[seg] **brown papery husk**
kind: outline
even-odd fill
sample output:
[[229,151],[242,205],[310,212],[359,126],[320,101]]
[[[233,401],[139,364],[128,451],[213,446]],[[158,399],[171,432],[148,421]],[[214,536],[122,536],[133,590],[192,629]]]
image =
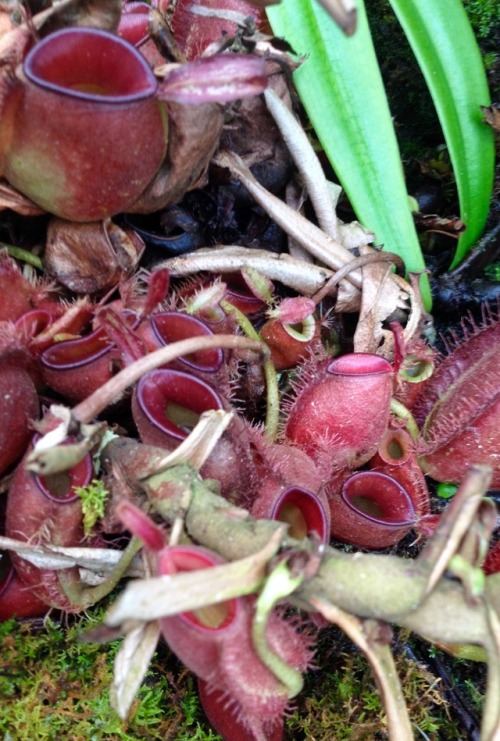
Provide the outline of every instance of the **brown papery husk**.
[[145,246],[141,238],[131,229],[121,229],[109,219],[100,222],[78,223],[55,218],[49,221],[46,246],[43,260],[45,269],[64,286],[76,293],[91,294],[108,290],[118,284],[120,280],[130,276],[137,266]]
[[167,156],[157,175],[133,205],[127,208],[127,212],[144,214],[156,212],[180,201],[187,191],[204,186],[206,182],[206,175],[209,163],[218,145],[224,119],[222,106],[212,103],[201,105],[184,105],[166,101],[169,123],[169,136]]

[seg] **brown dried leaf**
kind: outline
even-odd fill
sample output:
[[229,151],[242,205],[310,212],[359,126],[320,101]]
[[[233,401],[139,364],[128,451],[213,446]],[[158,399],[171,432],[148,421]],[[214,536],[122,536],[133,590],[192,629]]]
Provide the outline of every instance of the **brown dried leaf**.
[[481,108],[484,118],[485,122],[489,124],[495,131],[500,131],[500,105],[497,103],[493,103],[491,106],[487,107],[482,106]]
[[[37,28],[41,27],[39,22],[43,20],[42,35],[46,35],[59,29],[71,26],[79,26],[92,27],[112,31],[116,30],[121,16],[122,6],[121,0],[66,0],[55,4],[50,8],[38,14],[39,23],[36,15],[33,19]],[[35,0],[30,0],[29,5],[34,14],[45,5]]]
[[[391,332],[382,328],[383,322],[398,309],[400,301],[400,291],[393,279],[393,267],[381,256],[381,261],[371,262],[362,267],[363,278],[360,314],[354,338],[354,352],[373,353],[379,353],[391,361],[393,356],[393,341]],[[367,245],[359,247],[360,255],[378,254],[375,250]]]
[[25,196],[16,190],[5,180],[0,180],[0,210],[9,209],[23,216],[36,216],[45,213],[43,209],[42,209]]
[[464,223],[459,217],[449,217],[451,218],[442,217],[436,214],[429,214],[415,213],[414,218],[416,226],[421,230],[428,232],[437,232],[457,238],[466,228]]
[[121,279],[131,274],[137,266],[145,245],[132,229],[121,229],[108,219],[103,222],[77,223],[55,218],[49,222],[46,247],[44,255],[44,266],[49,273],[69,289],[77,293],[94,293],[107,290],[116,285]]
[[145,676],[160,636],[159,623],[153,622],[144,624],[134,625],[127,634],[115,658],[113,683],[110,692],[111,703],[121,719],[126,719],[138,690]]
[[[291,157],[280,131],[269,112],[262,96],[243,99],[232,112],[232,119],[226,123],[221,136],[221,147],[229,149],[239,155],[257,177],[260,183],[272,193],[281,193],[291,176]],[[288,109],[293,108],[287,82],[282,68],[275,61],[269,60],[266,63],[266,72],[269,82],[268,89],[273,90]]]
[[166,104],[169,118],[169,139],[167,157],[158,174],[136,202],[126,210],[130,213],[150,213],[161,210],[179,201],[187,191],[200,187],[205,184],[206,173],[210,160],[218,145],[223,123],[223,112],[220,106],[212,103],[198,106],[188,106],[169,102]]

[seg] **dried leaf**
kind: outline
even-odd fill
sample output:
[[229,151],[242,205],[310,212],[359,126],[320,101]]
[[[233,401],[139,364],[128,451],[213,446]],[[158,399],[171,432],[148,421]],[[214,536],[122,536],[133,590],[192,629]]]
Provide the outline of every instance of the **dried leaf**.
[[234,416],[234,412],[227,412],[223,410],[211,410],[201,414],[198,422],[194,428],[178,447],[155,464],[154,470],[148,473],[148,477],[161,472],[168,468],[181,463],[187,463],[197,471],[201,468]]
[[466,227],[463,221],[457,217],[449,217],[451,218],[441,217],[436,214],[429,214],[415,213],[414,218],[416,226],[421,230],[428,232],[441,233],[445,235],[457,238],[464,231]]
[[334,20],[346,35],[349,36],[353,35],[356,29],[357,19],[357,11],[355,2],[352,0],[317,0]]
[[267,89],[264,94],[266,104],[281,132],[284,140],[296,164],[309,195],[317,217],[319,225],[332,239],[339,240],[337,216],[328,183],[324,175],[319,159],[299,121],[288,107],[273,90]]
[[489,107],[481,106],[481,110],[483,114],[485,121],[496,131],[500,131],[500,105],[497,103],[495,103]]
[[215,248],[203,248],[187,255],[170,258],[161,263],[170,270],[171,276],[183,276],[195,274],[200,271],[209,271],[214,273],[239,272],[246,266],[250,266],[273,281],[278,281],[291,288],[301,295],[311,296],[323,287],[326,281],[335,274],[330,270],[288,255],[286,253],[278,254],[266,250],[250,249],[239,246],[226,246]]
[[[341,268],[352,260],[352,255],[344,246],[332,239],[316,226],[268,191],[259,184],[241,158],[229,151],[219,151],[213,162],[220,167],[229,169],[232,175],[241,181],[256,201],[281,228],[325,265],[336,270]],[[359,309],[359,290],[362,282],[360,270],[354,270],[339,285],[336,308],[337,311],[355,311]]]
[[121,0],[65,0],[61,2],[55,2],[49,12],[43,11],[33,18],[38,28],[43,24],[43,35],[51,33],[58,29],[73,26],[81,26],[92,27],[111,31],[115,31],[118,26],[121,14],[122,6]]
[[161,576],[129,583],[124,591],[106,614],[104,622],[109,626],[115,626],[123,624],[130,620],[139,620],[148,621],[192,610],[239,596],[255,592],[265,578],[268,560],[277,552],[286,528],[284,527],[276,530],[266,545],[258,552],[240,560],[207,569],[170,575]]
[[74,422],[70,409],[62,405],[51,404],[50,411],[51,423],[60,420],[59,424],[37,440],[34,447],[34,451],[44,451],[62,443],[67,437]]
[[476,520],[483,498],[488,490],[491,479],[491,469],[486,466],[472,466],[467,474],[448,507],[441,517],[438,527],[423,549],[417,559],[418,563],[429,571],[425,593],[427,596],[432,591],[445,572],[451,559],[460,548],[462,542]]
[[[363,279],[360,315],[354,337],[354,346],[355,352],[370,353],[380,353],[392,361],[393,353],[393,344],[392,333],[382,328],[383,322],[398,308],[400,300],[400,291],[393,279],[393,267],[385,261],[383,254],[380,253],[380,262],[370,262],[362,267]],[[377,252],[365,244],[360,249],[360,255],[378,254]]]
[[5,180],[0,180],[0,210],[9,209],[23,216],[37,216],[46,212],[42,209],[25,196],[20,193],[15,189]]
[[102,222],[78,223],[52,218],[48,226],[46,247],[44,255],[44,266],[59,282],[76,293],[93,293],[107,290],[117,285],[120,279],[129,275],[136,268],[145,246],[141,238],[130,228],[121,229],[108,219]]
[[488,643],[484,642],[488,652],[488,669],[486,695],[482,721],[481,738],[490,741],[499,741],[500,737],[500,617],[492,605],[486,602],[486,607],[489,632],[488,639]]
[[182,105],[171,101],[166,103],[169,122],[169,130],[168,151],[166,159],[157,175],[135,203],[127,209],[127,213],[153,213],[181,200],[186,192],[205,185],[206,173],[210,160],[218,145],[224,117],[222,107],[213,103],[195,106]]
[[160,635],[160,630],[157,622],[148,622],[134,627],[126,636],[115,658],[113,683],[110,689],[110,698],[111,704],[122,720],[126,719],[139,688],[147,672],[151,658],[156,648]]
[[[36,448],[26,457],[25,468],[32,473],[45,476],[69,470],[75,466],[90,452],[100,444],[106,428],[106,423],[101,422],[93,425],[81,425],[80,432],[82,438],[73,443],[65,444],[59,444],[49,447],[45,437],[43,449]],[[61,424],[56,430],[61,430]]]
[[339,626],[348,636],[365,654],[371,666],[387,715],[389,738],[393,741],[410,741],[414,738],[409,717],[402,690],[396,670],[393,657],[388,644],[390,637],[390,628],[382,623],[374,620],[362,620],[321,599],[312,598],[311,603],[328,621]]
[[[0,549],[12,551],[39,568],[60,571],[76,566],[89,571],[98,576],[103,577],[112,572],[122,557],[123,552],[119,550],[106,548],[64,547],[47,544],[41,545],[33,545],[26,542],[0,536]],[[127,572],[127,576],[136,577],[144,576],[144,570],[140,561],[135,561]]]
[[[227,148],[239,155],[258,177],[260,183],[268,190],[276,194],[282,193],[290,179],[292,160],[289,150],[278,127],[268,109],[263,95],[242,100],[234,111],[232,121],[223,131],[221,137],[221,148]],[[289,66],[282,66],[273,60],[266,60],[266,71],[269,83],[266,91],[273,91],[287,110],[293,108],[286,76],[283,71]],[[249,199],[240,189],[238,197]]]
[[344,223],[339,220],[340,242],[349,250],[353,251],[358,249],[362,246],[374,242],[375,238],[374,233],[368,230],[357,221],[353,221],[348,223]]

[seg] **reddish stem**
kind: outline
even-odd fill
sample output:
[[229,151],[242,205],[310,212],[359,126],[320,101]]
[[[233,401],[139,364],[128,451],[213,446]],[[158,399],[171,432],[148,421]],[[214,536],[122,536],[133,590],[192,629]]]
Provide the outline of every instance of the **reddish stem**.
[[86,399],[73,408],[73,414],[75,418],[84,423],[89,423],[99,415],[109,405],[120,397],[125,390],[145,374],[180,357],[197,351],[217,348],[240,349],[253,350],[259,353],[266,353],[265,345],[257,341],[232,335],[216,335],[207,337],[193,337],[162,348],[143,357],[121,371],[93,393]]

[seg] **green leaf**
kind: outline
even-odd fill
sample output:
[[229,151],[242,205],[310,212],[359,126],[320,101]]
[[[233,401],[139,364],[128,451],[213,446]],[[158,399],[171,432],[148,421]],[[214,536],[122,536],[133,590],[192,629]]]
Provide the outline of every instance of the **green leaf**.
[[[376,241],[387,249],[401,256],[409,272],[418,272],[426,269],[411,215],[401,161],[384,87],[374,49],[363,3],[358,0],[358,20],[356,32],[347,38],[315,0],[287,0],[280,5],[266,8],[274,32],[287,40],[299,55],[306,55],[307,59],[294,74],[294,82],[316,133],[361,222],[376,234]],[[422,275],[420,283],[426,308],[430,310],[431,300],[427,276]]]
[[461,0],[389,0],[402,26],[428,85],[439,117],[455,174],[462,218],[467,228],[459,241],[452,265],[453,268],[464,258],[470,248],[478,239],[485,225],[492,192],[494,172],[494,138],[492,130],[483,122],[480,107],[490,105],[489,91],[480,53]]

